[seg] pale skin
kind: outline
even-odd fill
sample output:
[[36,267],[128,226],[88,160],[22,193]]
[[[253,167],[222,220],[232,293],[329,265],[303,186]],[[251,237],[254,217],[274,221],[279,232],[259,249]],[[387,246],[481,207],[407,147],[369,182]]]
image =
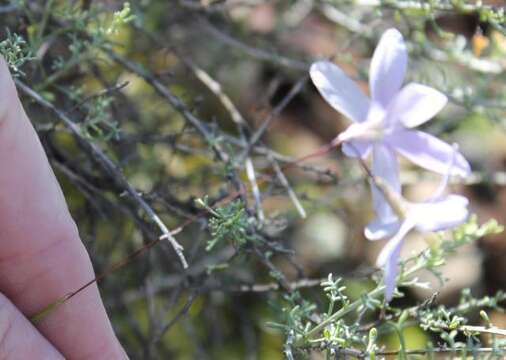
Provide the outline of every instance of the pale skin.
[[34,325],[28,319],[47,306],[94,278],[94,273],[89,256],[80,239],[77,228],[68,210],[64,197],[35,131],[23,108],[5,61],[0,56],[0,281],[0,359],[126,359],[125,354],[115,335],[102,303],[97,286],[93,284],[60,306]]

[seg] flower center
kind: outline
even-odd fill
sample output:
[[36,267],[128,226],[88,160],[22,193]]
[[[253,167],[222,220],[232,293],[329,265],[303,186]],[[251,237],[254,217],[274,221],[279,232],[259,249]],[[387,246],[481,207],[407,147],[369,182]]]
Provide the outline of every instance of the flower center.
[[387,116],[386,112],[380,104],[372,103],[365,121],[358,123],[353,123],[342,133],[338,137],[340,141],[350,141],[355,140],[367,142],[381,141],[389,131]]

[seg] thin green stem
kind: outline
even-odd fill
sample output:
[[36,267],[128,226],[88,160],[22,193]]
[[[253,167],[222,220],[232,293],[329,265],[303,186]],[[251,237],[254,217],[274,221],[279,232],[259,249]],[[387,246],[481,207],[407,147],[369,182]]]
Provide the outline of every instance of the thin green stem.
[[[361,298],[352,303],[347,306],[342,308],[338,311],[317,325],[306,333],[306,337],[309,337],[314,334],[325,328],[329,324],[338,320],[345,316],[351,312],[357,310],[362,303]],[[385,287],[382,285],[375,288],[369,295],[369,296],[374,298],[379,296],[383,292]]]
[[42,20],[38,30],[37,37],[37,48],[41,45],[44,34],[44,32],[46,28],[50,14],[52,13],[51,10],[54,0],[49,0],[46,4]]
[[406,349],[406,344],[402,330],[402,326],[395,324],[393,326],[398,336],[400,347],[399,352],[399,356],[401,360],[407,360]]
[[[350,304],[342,308],[329,317],[322,321],[322,322],[311,329],[306,333],[303,339],[299,339],[294,345],[301,345],[301,341],[302,342],[313,335],[324,329],[327,325],[340,319],[352,312],[356,310],[362,305],[362,299],[358,299]],[[376,298],[380,296],[383,292],[386,286],[382,285],[378,285],[374,290],[370,292],[369,296],[372,298]],[[418,271],[425,266],[422,262],[421,264],[414,265],[414,266],[403,274],[402,273],[402,277],[407,277]]]

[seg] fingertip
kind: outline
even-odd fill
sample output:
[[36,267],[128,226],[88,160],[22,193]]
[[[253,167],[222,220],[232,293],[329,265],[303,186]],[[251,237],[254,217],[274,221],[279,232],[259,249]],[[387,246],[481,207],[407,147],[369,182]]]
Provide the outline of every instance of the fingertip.
[[20,109],[19,103],[20,104],[15,84],[7,63],[4,57],[0,54],[0,123],[4,122],[6,118],[7,118],[11,115],[13,111],[19,111]]
[[7,68],[8,66],[6,61],[3,55],[1,53],[0,56],[0,68],[3,72],[4,67]]
[[[0,288],[16,305],[11,307],[26,314],[44,307],[72,291],[95,277],[88,254],[79,237],[76,225],[71,218],[63,195],[35,131],[20,102],[15,83],[5,59],[0,56],[0,165],[2,169],[0,176],[0,228],[2,232],[0,236]],[[69,358],[126,358],[109,322],[96,285],[92,285],[57,309],[33,330],[43,339],[47,338],[56,349]],[[26,356],[21,358],[45,358],[54,359],[59,357]],[[2,302],[0,293],[0,335],[2,327],[1,310]],[[2,359],[1,341],[0,336],[0,358]],[[99,356],[85,357],[87,353]],[[32,328],[32,324],[24,318]]]
[[9,299],[0,293],[0,359],[7,359],[13,358],[22,359],[63,359],[62,355],[51,345],[10,301]]
[[[11,73],[10,72],[8,64],[4,57],[0,54],[0,86],[5,87],[3,86],[7,86],[11,87],[14,86]],[[3,90],[2,88],[2,94],[3,92],[4,88]]]

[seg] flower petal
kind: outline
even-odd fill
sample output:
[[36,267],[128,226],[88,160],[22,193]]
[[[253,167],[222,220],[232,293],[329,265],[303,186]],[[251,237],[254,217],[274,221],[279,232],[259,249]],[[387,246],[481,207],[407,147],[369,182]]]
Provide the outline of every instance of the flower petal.
[[470,172],[470,166],[466,159],[450,145],[427,133],[419,131],[409,130],[403,130],[392,133],[385,141],[402,155],[414,163],[424,168],[444,175],[448,170],[448,164],[452,156],[455,156],[452,168],[452,175],[456,175],[464,177],[468,176]]
[[358,156],[362,158],[366,158],[372,150],[372,146],[370,142],[355,140],[354,141],[350,141],[342,143],[342,150],[344,154],[350,157],[356,157]]
[[[373,147],[373,151],[372,174],[376,177],[381,178],[391,189],[395,193],[400,194],[401,189],[399,177],[399,165],[395,153],[388,145],[376,144]],[[388,224],[398,220],[397,216],[387,201],[382,191],[380,190],[371,182],[371,189],[375,213],[377,218],[378,224]]]
[[366,227],[364,231],[364,234],[367,239],[372,241],[379,240],[391,237],[399,230],[400,222],[396,219],[391,221],[387,223],[378,218],[373,219]]
[[347,76],[338,66],[328,61],[320,61],[312,64],[310,70],[310,74],[312,81],[323,97],[332,107],[346,116],[346,117],[355,122],[362,122],[366,120],[370,102],[368,98],[359,88],[354,81]]
[[438,187],[432,195],[426,202],[434,202],[441,199],[442,198],[447,186],[450,179],[455,160],[456,155],[458,152],[458,145],[454,143],[452,146],[453,150],[453,152],[448,164],[447,170],[445,174],[443,174],[441,181]]
[[398,262],[404,238],[414,225],[411,220],[405,220],[400,227],[396,235],[391,239],[388,242],[382,250],[377,259],[377,266],[383,268],[385,289],[385,299],[388,303],[392,299],[396,284],[396,280],[398,268]]
[[382,36],[376,48],[371,61],[370,68],[369,81],[372,100],[380,103],[386,109],[401,87],[404,79],[407,65],[407,53],[405,44],[401,33],[397,30],[392,28],[386,31]]
[[408,217],[413,218],[416,222],[417,229],[423,232],[432,232],[446,230],[459,225],[465,222],[468,216],[468,199],[459,195],[448,195],[440,200],[432,202],[416,204],[412,204]]
[[436,114],[440,112],[447,102],[447,98],[444,94],[433,88],[420,84],[414,83],[410,83],[403,88],[394,98],[387,111],[387,117],[391,123],[395,123],[400,122],[404,127],[411,128],[418,126],[433,118]]

